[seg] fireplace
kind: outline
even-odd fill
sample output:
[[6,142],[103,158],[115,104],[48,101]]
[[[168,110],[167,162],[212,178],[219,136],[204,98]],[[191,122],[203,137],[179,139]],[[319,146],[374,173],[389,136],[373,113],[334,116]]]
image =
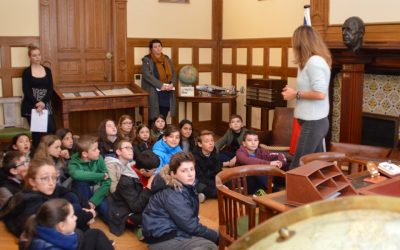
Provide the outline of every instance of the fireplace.
[[370,113],[363,113],[362,126],[362,131],[361,144],[376,146],[389,147],[397,147],[399,140],[399,117],[389,116]]

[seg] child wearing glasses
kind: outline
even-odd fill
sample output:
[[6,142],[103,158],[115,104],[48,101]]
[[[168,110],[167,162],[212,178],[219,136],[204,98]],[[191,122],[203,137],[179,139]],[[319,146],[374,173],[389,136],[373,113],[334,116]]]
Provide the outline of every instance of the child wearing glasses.
[[37,213],[29,218],[25,225],[24,231],[20,238],[22,249],[55,249],[74,250],[79,249],[84,250],[95,249],[110,250],[114,249],[111,242],[101,230],[97,229],[90,229],[83,233],[75,230],[77,217],[75,216],[73,206],[66,199],[52,199],[42,204]]
[[100,153],[103,157],[104,158],[107,156],[111,156],[115,157],[116,155],[114,150],[115,146],[119,139],[118,137],[117,128],[114,121],[109,119],[106,119],[101,122],[98,129],[98,147],[100,151]]
[[132,117],[130,115],[126,115],[126,114],[120,117],[118,122],[118,126],[117,131],[118,129],[118,135],[120,139],[122,139],[132,142],[135,137],[135,131]]
[[23,191],[19,192],[12,197],[0,213],[0,219],[3,219],[8,230],[12,232],[15,236],[19,237],[22,232],[24,224],[29,217],[37,212],[42,204],[48,200],[56,198],[64,198],[71,202],[77,214],[77,220],[78,228],[85,230],[89,228],[88,223],[91,223],[96,215],[94,210],[89,208],[87,203],[85,207],[80,205],[78,197],[67,189],[56,184],[58,179],[57,171],[52,160],[48,158],[36,159],[31,160],[25,179],[25,183],[26,187]]
[[131,168],[133,157],[133,148],[131,142],[124,139],[119,141],[116,145],[115,154],[116,152],[116,159],[115,157],[107,156],[104,161],[107,167],[109,176],[111,180],[110,193],[114,193],[116,189],[116,187],[120,179],[122,170],[123,169],[127,167]]
[[23,189],[24,181],[23,181],[28,169],[28,163],[29,163],[23,153],[19,151],[9,151],[4,155],[2,165],[0,169],[0,210],[12,196]]
[[116,188],[116,191],[109,197],[110,205],[110,219],[109,224],[110,232],[118,236],[122,235],[125,229],[127,223],[136,227],[140,226],[142,223],[142,212],[146,206],[151,195],[151,188],[154,176],[155,170],[159,164],[159,159],[152,151],[145,151],[137,156],[136,167],[144,175],[149,177],[145,185],[143,185],[136,170],[127,165],[121,169],[121,177]]
[[95,209],[102,215],[104,220],[108,222],[108,206],[107,199],[105,199],[109,193],[111,182],[107,168],[101,155],[98,146],[97,138],[89,135],[82,135],[77,142],[77,148],[78,152],[72,155],[69,165],[69,174],[73,180],[71,186],[73,191],[80,195],[81,199],[89,202],[90,207]]

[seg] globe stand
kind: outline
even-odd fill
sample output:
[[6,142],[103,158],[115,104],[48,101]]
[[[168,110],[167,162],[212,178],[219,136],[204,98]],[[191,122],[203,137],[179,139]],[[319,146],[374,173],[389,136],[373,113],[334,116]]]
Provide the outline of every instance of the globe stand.
[[179,80],[181,84],[180,85],[180,90],[179,92],[180,96],[189,97],[193,97],[195,96],[194,85],[195,83],[198,79],[198,72],[196,68],[194,66],[190,65],[186,65],[181,68],[179,72]]

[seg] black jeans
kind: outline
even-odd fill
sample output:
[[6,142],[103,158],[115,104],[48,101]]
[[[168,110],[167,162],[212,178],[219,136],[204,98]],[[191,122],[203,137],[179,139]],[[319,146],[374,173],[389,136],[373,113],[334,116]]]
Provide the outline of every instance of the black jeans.
[[327,134],[329,129],[329,121],[327,117],[319,120],[315,120],[307,121],[298,119],[299,123],[301,127],[300,135],[298,139],[296,150],[292,161],[290,165],[289,169],[293,169],[298,167],[300,158],[305,155],[312,153],[319,152],[323,152],[323,140]]

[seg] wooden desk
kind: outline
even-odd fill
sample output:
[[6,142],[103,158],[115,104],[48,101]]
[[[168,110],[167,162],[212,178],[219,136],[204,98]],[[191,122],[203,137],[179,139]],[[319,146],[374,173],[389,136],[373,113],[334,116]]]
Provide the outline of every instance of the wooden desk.
[[[131,108],[135,108],[139,107],[143,109],[143,120],[148,121],[148,93],[143,90],[138,86],[132,83],[124,82],[96,82],[94,83],[90,83],[83,85],[78,85],[56,86],[54,90],[56,94],[55,96],[56,101],[60,107],[62,116],[63,126],[70,129],[69,116],[71,112],[85,111],[118,109]],[[115,90],[118,93],[118,89],[123,90],[127,88],[134,93],[113,94],[104,94]],[[95,96],[85,96],[88,95],[94,95]]]

